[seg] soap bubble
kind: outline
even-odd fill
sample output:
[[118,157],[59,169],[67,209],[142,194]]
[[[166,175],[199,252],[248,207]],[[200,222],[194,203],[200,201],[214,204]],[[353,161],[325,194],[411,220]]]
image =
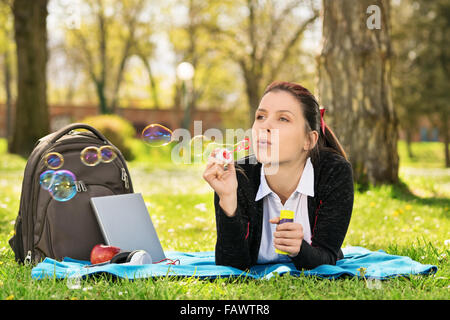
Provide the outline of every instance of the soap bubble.
[[76,179],[75,175],[71,172],[67,170],[59,170],[54,173],[53,183],[49,189],[50,193],[55,200],[62,202],[67,201],[71,199],[76,195],[77,191],[76,186],[76,182],[75,184]]
[[75,175],[71,172],[67,170],[60,170],[56,171],[52,170],[47,170],[40,174],[40,184],[43,189],[49,191],[50,195],[57,201],[67,201],[73,198],[77,192],[76,187],[76,179]]
[[90,146],[92,147],[87,147],[82,150],[80,154],[81,162],[87,166],[95,166],[101,161],[101,157],[99,149],[96,147]]
[[232,150],[225,148],[218,148],[217,150],[216,148],[215,158],[224,162],[227,164],[231,163],[234,159]]
[[66,284],[69,289],[74,290],[81,289],[81,280],[82,276],[80,272],[77,269],[74,274],[67,277]]
[[212,140],[207,137],[203,135],[197,135],[192,138],[189,143],[191,149],[192,155],[196,158],[200,158],[200,159],[204,156],[204,152],[208,149],[208,145],[212,143]]
[[103,163],[109,163],[113,161],[117,156],[116,152],[113,150],[112,146],[107,145],[99,148],[100,158]]
[[59,153],[55,152],[51,152],[47,154],[46,154],[44,158],[45,163],[48,168],[56,170],[57,169],[61,168],[64,163],[64,159],[62,155]]
[[157,147],[164,146],[168,144],[172,141],[172,131],[169,129],[159,124],[150,124],[143,130],[141,135],[144,141],[148,144],[153,147]]
[[382,289],[382,281],[381,279],[383,278],[380,270],[378,269],[371,269],[370,275],[366,280],[366,286],[368,289],[375,290],[373,289],[378,290]]
[[249,138],[246,138],[234,145],[226,144],[220,144],[213,142],[208,145],[205,153],[205,157],[209,157],[214,151],[214,156],[215,158],[224,162],[227,164],[232,162],[245,156],[250,147],[250,143]]
[[245,138],[236,144],[235,147],[234,152],[236,152],[238,153],[242,151],[246,151],[249,150],[250,146],[250,140],[249,138]]
[[116,159],[117,154],[111,145],[106,145],[99,148],[92,146],[87,147],[82,150],[80,154],[80,158],[83,164],[87,166],[96,166],[101,162],[105,163],[109,163]]
[[54,175],[55,171],[53,170],[46,170],[48,171],[44,171],[40,176],[40,183],[41,187],[45,190],[50,190],[48,189],[52,186],[54,179]]
[[366,281],[366,287],[369,289],[375,289],[379,290],[382,289],[382,284],[381,280],[378,279],[374,277],[368,277]]

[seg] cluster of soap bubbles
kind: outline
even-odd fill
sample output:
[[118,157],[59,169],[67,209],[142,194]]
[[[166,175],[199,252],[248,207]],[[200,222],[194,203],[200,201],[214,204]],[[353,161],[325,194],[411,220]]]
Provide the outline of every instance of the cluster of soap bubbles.
[[41,187],[45,190],[49,191],[52,197],[56,200],[62,202],[67,201],[71,199],[75,196],[77,192],[76,185],[76,177],[71,171],[67,170],[45,170],[40,176],[40,181]]
[[87,147],[81,151],[80,156],[81,162],[87,166],[95,166],[102,162],[105,163],[110,163],[118,156],[111,146],[106,145],[99,148],[92,146]]
[[[246,138],[233,145],[231,144],[220,144],[203,135],[197,135],[190,140],[189,145],[192,151],[192,155],[197,158],[207,159],[214,150],[215,152],[215,157],[223,161],[227,164],[230,163],[244,155],[246,151],[250,149],[250,142],[249,138]],[[152,147],[159,147],[167,145],[173,141],[173,132],[169,129],[159,124],[150,124],[144,128],[141,135],[144,142],[145,142]]]
[[[250,149],[250,141],[248,137],[235,144],[220,144],[213,141],[202,135],[200,135],[192,138],[189,145],[193,147],[193,153],[194,157],[201,157],[208,158],[215,150],[215,158],[220,160],[227,164],[231,163],[236,159],[238,159],[245,155],[246,151]],[[200,148],[197,146],[201,146]]]
[[[68,201],[76,195],[77,191],[77,180],[75,174],[68,170],[58,170],[64,165],[64,158],[60,153],[54,152],[50,152],[44,156],[43,161],[48,170],[44,171],[40,176],[40,184],[42,188],[50,193],[54,200],[62,202]],[[81,151],[80,158],[82,163],[87,166],[97,166],[100,162],[107,163],[112,162],[117,156],[117,155],[112,146],[107,145],[99,148],[93,146],[87,147]]]
[[77,192],[76,185],[76,177],[71,171],[67,170],[59,170],[64,163],[64,159],[62,155],[56,152],[50,152],[44,156],[44,163],[49,169],[40,174],[40,184],[43,189],[49,192],[52,197],[57,201],[63,202],[71,199],[75,196]]

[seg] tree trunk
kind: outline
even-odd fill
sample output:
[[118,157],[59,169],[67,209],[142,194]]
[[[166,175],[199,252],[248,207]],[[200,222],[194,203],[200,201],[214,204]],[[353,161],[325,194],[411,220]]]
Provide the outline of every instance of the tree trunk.
[[[193,126],[192,119],[197,107],[197,102],[196,75],[194,71],[192,79],[188,81],[183,81],[182,86],[182,97],[184,112],[181,122],[181,127],[190,130]],[[185,61],[189,61],[194,69],[196,70],[198,63],[198,31],[199,26],[196,21],[198,18],[198,10],[194,1],[190,0],[189,3],[189,10],[188,14],[189,18],[189,22],[186,28],[187,28],[189,43],[184,60]]]
[[413,154],[411,145],[412,143],[412,129],[409,127],[405,130],[406,134],[406,142],[408,157],[412,159],[413,157],[414,159],[414,154]]
[[249,123],[252,124],[254,120],[256,109],[258,108],[262,93],[263,93],[261,87],[261,83],[259,75],[254,75],[248,68],[245,63],[241,63],[241,68],[244,75],[245,83],[245,87],[247,99],[249,106]]
[[4,82],[6,97],[6,135],[7,141],[9,141],[12,133],[12,125],[11,120],[12,108],[11,79],[11,62],[9,49],[7,48],[4,54]]
[[144,54],[138,54],[138,55],[143,63],[149,77],[150,91],[152,97],[154,108],[159,109],[160,105],[158,96],[158,92],[155,78],[154,78],[152,70],[150,63],[147,59]]
[[[397,151],[398,131],[398,121],[391,98],[391,61],[389,10],[389,0],[323,0],[323,46],[319,61],[319,94],[321,103],[327,110],[325,121],[333,130],[346,151],[353,166],[355,181],[362,185],[398,182],[398,172],[399,160]],[[380,10],[381,29],[369,29],[367,20],[371,15],[366,12],[370,5],[376,5]]]
[[441,113],[441,118],[442,128],[444,140],[444,144],[445,162],[445,167],[448,168],[450,167],[450,160],[449,147],[450,139],[448,123],[448,113],[444,111],[444,112]]
[[105,86],[104,82],[99,81],[95,81],[95,85],[99,102],[99,108],[100,114],[109,114],[111,113],[109,107],[108,109],[107,99],[105,93]]
[[249,83],[245,84],[247,85],[246,89],[249,106],[250,106],[249,111],[249,119],[251,125],[254,121],[256,109],[258,108],[262,93],[260,87],[260,85],[255,83]]
[[15,36],[17,50],[18,90],[18,95],[16,105],[16,113],[13,136],[9,148],[10,152],[19,154],[23,156],[28,156],[38,139],[49,133],[49,115],[46,92],[47,37],[46,25],[47,11],[47,0],[37,0],[33,1],[25,0],[15,0],[13,5]]
[[190,130],[192,125],[191,122],[194,109],[193,101],[192,96],[192,88],[193,86],[191,82],[191,84],[185,83],[188,81],[183,81],[182,84],[182,96],[183,106],[184,110],[183,115],[181,122],[181,128],[185,129]]

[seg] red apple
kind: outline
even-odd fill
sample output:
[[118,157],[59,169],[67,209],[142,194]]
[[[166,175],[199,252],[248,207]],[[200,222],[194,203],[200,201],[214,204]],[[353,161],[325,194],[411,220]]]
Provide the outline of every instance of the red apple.
[[94,247],[91,252],[90,259],[91,263],[94,264],[105,262],[106,262],[112,259],[115,255],[121,251],[119,247],[103,245],[104,244],[99,244],[95,246]]

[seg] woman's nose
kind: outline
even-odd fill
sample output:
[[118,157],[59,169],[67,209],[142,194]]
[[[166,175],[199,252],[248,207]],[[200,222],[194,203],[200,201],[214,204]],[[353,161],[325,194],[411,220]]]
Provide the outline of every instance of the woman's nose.
[[265,137],[263,136],[267,137],[269,136],[271,132],[271,128],[269,127],[263,127],[259,128],[259,136]]
[[267,134],[271,132],[273,130],[273,126],[270,120],[268,119],[264,119],[264,121],[255,121],[252,127],[259,133],[261,134],[263,133]]
[[272,127],[269,121],[265,121],[261,127],[260,126],[261,131],[263,131],[267,133],[271,133],[270,132],[272,128]]
[[272,130],[272,125],[270,120],[268,119],[267,119],[261,123],[259,129],[262,131],[270,132],[271,128]]

